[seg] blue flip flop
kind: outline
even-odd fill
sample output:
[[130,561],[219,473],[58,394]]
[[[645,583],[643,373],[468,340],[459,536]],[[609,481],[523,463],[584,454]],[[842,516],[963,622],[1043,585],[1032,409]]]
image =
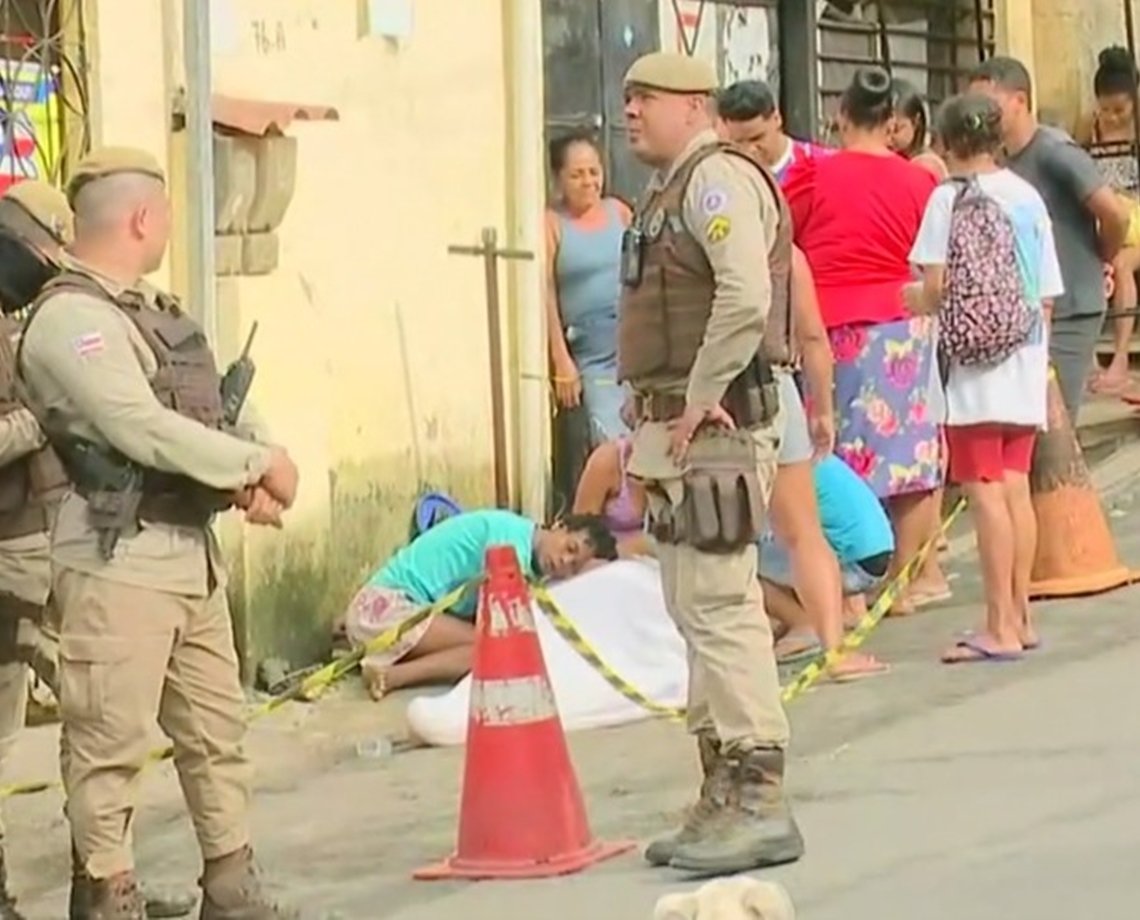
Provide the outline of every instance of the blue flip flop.
[[[1023,652],[1029,652],[1036,651],[1042,648],[1044,642],[1039,638],[1036,642],[1030,645],[1023,646]],[[973,630],[967,630],[958,634],[958,640],[972,640],[979,634]]]
[[974,657],[956,658],[948,658],[944,655],[941,660],[943,664],[950,665],[973,663],[1003,663],[1021,660],[1024,652],[1000,652],[985,648],[973,637],[963,637],[956,642],[954,649],[964,649],[974,653]]

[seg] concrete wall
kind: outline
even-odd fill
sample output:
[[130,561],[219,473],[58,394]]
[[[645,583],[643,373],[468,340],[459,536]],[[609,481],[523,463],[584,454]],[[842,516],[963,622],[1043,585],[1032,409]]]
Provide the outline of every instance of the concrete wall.
[[[1094,103],[1092,84],[1099,52],[1108,45],[1125,45],[1124,9],[1122,0],[1033,0],[1034,33],[1034,53],[1038,63],[1037,72],[1039,104],[1066,127],[1073,129],[1080,118],[1091,113]],[[1133,0],[1133,6],[1140,23],[1140,2]],[[1046,66],[1046,62],[1064,62],[1060,65]]]
[[[254,320],[261,322],[254,355],[260,367],[252,398],[302,468],[302,491],[283,535],[227,525],[240,641],[252,662],[268,653],[305,661],[324,651],[328,622],[345,606],[361,578],[406,537],[412,500],[425,483],[445,487],[468,505],[492,500],[489,368],[482,262],[448,254],[447,245],[476,243],[482,226],[492,226],[515,244],[537,248],[537,221],[519,217],[508,142],[510,113],[526,107],[507,97],[507,17],[501,0],[415,4],[413,33],[401,42],[367,34],[366,4],[303,0],[233,0],[213,3],[215,91],[238,96],[331,104],[340,111],[340,122],[294,125],[300,144],[297,192],[281,230],[281,267],[268,277],[228,279],[219,285],[219,351],[228,360]],[[183,202],[184,139],[167,137],[167,87],[180,83],[180,4],[172,0],[98,0],[96,93],[100,140],[146,146],[171,162],[174,200]],[[537,276],[508,277],[504,271],[509,330],[518,328],[518,311],[539,309]],[[175,241],[174,285],[184,278],[183,253]],[[514,367],[535,363],[508,344]],[[541,72],[523,83],[541,97]],[[541,175],[535,175],[534,208],[542,201]]]

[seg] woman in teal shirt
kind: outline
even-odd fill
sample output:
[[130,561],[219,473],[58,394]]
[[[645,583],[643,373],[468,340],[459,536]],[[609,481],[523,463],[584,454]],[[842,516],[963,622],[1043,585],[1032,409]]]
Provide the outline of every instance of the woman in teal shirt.
[[[502,509],[465,512],[440,522],[393,555],[368,581],[351,602],[345,616],[346,633],[353,645],[363,644],[482,576],[487,548],[501,544],[513,547],[526,578],[567,578],[580,572],[593,561],[616,559],[616,543],[600,517],[591,515],[571,516],[549,529],[525,517]],[[469,672],[475,638],[476,590],[470,590],[444,614],[433,617],[406,633],[392,648],[364,659],[362,674],[374,700],[395,689],[431,683],[455,683]]]

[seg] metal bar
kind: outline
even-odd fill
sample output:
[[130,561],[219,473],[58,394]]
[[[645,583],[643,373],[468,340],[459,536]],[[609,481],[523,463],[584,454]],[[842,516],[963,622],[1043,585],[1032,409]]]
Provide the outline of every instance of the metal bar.
[[447,248],[450,254],[482,257],[484,263],[485,289],[491,372],[493,451],[492,461],[496,506],[502,508],[510,508],[510,489],[508,476],[505,384],[503,364],[501,310],[498,271],[499,258],[526,260],[533,260],[534,254],[523,249],[499,249],[497,231],[492,226],[482,229],[480,246],[451,245]]
[[790,133],[799,137],[818,139],[820,133],[819,114],[820,116],[818,37],[819,28],[816,3],[802,0],[781,0],[778,10],[778,28],[781,105],[784,120]]
[[[961,46],[975,45],[976,37],[969,38],[951,33],[934,30],[930,31],[906,26],[893,26],[888,24],[886,31],[892,37],[901,37],[925,39],[936,44],[955,44]],[[854,35],[870,35],[877,31],[877,25],[873,23],[857,22],[828,21],[820,25],[821,31]],[[986,46],[992,46],[992,40],[985,40]]]
[[218,335],[216,305],[214,229],[214,178],[210,28],[210,4],[205,2],[188,2],[183,4],[185,45],[187,156],[188,290],[191,309],[200,321],[211,346],[216,348]]
[[1133,6],[1131,0],[1123,0],[1126,40],[1130,58],[1133,64],[1132,96],[1133,106],[1133,111],[1132,115],[1134,138],[1136,146],[1134,152],[1137,159],[1138,181],[1140,181],[1140,87],[1136,79],[1135,67],[1136,57],[1136,35]]
[[886,70],[889,76],[893,77],[892,59],[890,45],[890,36],[887,30],[887,25],[883,9],[882,0],[876,0],[875,5],[877,20],[877,30],[878,34],[880,63]]
[[974,13],[979,63],[985,61],[987,45],[986,38],[985,19],[983,13],[983,0],[974,0]]
[[[892,63],[893,69],[911,69],[933,74],[945,74],[962,76],[968,74],[971,68],[950,65],[934,64],[906,59],[895,59]],[[847,64],[859,66],[872,65],[880,62],[876,58],[842,54],[828,52],[819,54],[818,60],[827,63]]]

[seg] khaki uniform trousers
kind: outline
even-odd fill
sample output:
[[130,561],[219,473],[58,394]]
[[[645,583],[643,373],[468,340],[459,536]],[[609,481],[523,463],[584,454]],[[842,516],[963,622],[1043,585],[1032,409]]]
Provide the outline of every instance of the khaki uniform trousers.
[[[661,543],[657,545],[666,607],[687,645],[689,674],[687,722],[690,733],[713,732],[727,748],[786,747],[791,731],[782,704],[770,622],[765,611],[757,570],[757,548],[752,544],[733,554],[707,554],[687,545]],[[651,520],[669,503],[677,507],[683,497],[680,476],[648,476],[655,469],[664,472],[662,453],[668,433],[660,423],[643,423],[636,436],[629,470],[647,484]],[[760,480],[768,498],[776,474],[780,424],[753,431],[757,449]]]
[[133,869],[131,826],[137,780],[152,747],[155,720],[173,743],[175,765],[204,858],[213,860],[249,845],[248,815],[251,768],[241,746],[247,725],[225,589],[216,587],[208,597],[196,598],[123,584],[63,568],[56,569],[52,595],[60,620],[60,662],[61,768],[68,799],[67,809],[75,844],[89,874],[99,879]]
[[[25,724],[28,696],[29,668],[25,659],[34,648],[45,654],[50,654],[48,638],[42,633],[42,625],[22,617],[17,623],[8,618],[0,626],[0,739],[0,774],[3,769]],[[50,566],[47,534],[35,534],[0,542],[0,591],[36,605],[44,605],[49,590]],[[0,821],[0,838],[3,838],[3,825]],[[12,615],[0,613],[4,618]]]

